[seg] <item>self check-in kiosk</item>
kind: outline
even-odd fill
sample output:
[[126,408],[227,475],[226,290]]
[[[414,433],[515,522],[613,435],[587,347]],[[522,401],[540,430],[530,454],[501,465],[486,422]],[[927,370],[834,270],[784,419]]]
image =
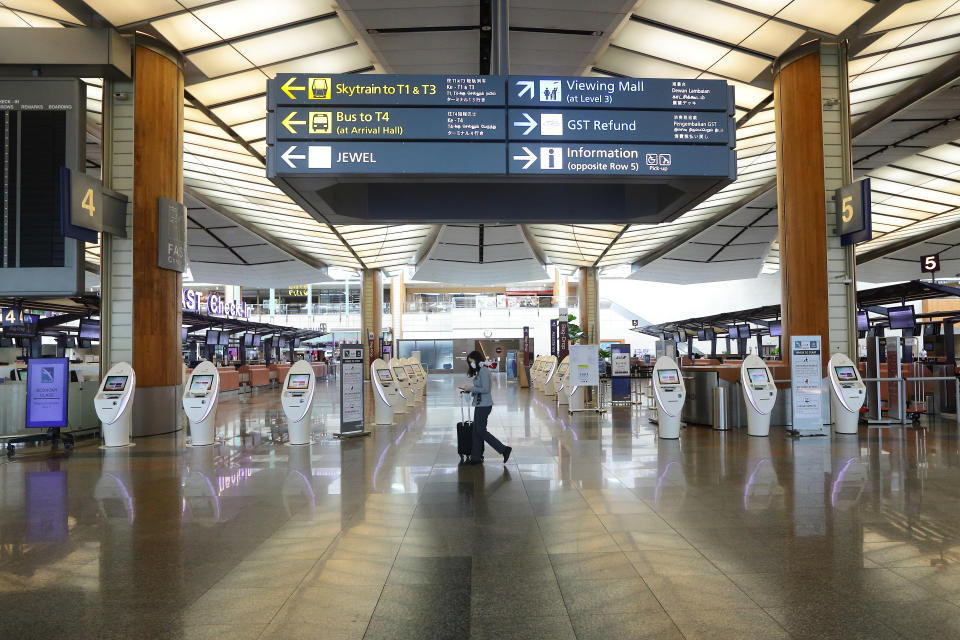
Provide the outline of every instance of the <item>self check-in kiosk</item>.
[[535,390],[539,388],[539,381],[543,365],[543,356],[538,356],[533,363],[530,370],[530,382],[531,388],[535,389]]
[[205,446],[214,444],[216,412],[220,387],[218,370],[211,362],[204,360],[192,372],[186,382],[182,398],[183,407],[190,423],[191,441],[192,446]]
[[394,407],[393,413],[397,414],[406,412],[410,404],[414,402],[412,387],[412,382],[407,374],[405,369],[398,358],[392,358],[389,362],[389,367],[396,382],[395,386],[398,394],[402,401]]
[[418,402],[421,398],[422,387],[419,375],[410,358],[401,360],[402,366],[410,382],[410,387],[412,394],[412,399]]
[[312,364],[304,360],[299,360],[293,364],[285,377],[281,393],[281,404],[288,421],[289,445],[308,445],[310,441],[311,413],[316,387],[316,379]]
[[538,379],[537,387],[541,392],[548,393],[548,384],[556,369],[557,365],[557,357],[552,355],[550,356],[545,356],[543,361]]
[[834,425],[834,432],[840,434],[858,434],[859,413],[866,399],[866,386],[863,382],[855,364],[845,355],[841,353],[834,353],[830,358],[828,367],[831,390],[831,409]]
[[559,366],[556,356],[551,356],[553,365],[547,373],[544,382],[544,392],[547,397],[555,397],[557,393],[557,373]]
[[569,383],[569,356],[565,356],[559,365],[554,380],[558,405],[559,406],[569,405],[569,395],[563,392]]
[[681,422],[681,415],[686,397],[685,385],[679,368],[675,360],[668,356],[662,356],[657,359],[653,371],[652,383],[656,404],[659,433],[659,438],[670,439],[679,438]]
[[133,403],[136,386],[135,372],[129,363],[122,362],[113,366],[104,377],[94,398],[94,408],[101,423],[105,447],[121,447],[130,445]]
[[769,432],[771,413],[776,402],[777,390],[771,373],[765,362],[754,354],[750,354],[744,360],[741,366],[741,386],[747,414],[748,434],[752,436],[767,437]]
[[398,384],[391,369],[384,360],[378,358],[371,364],[371,376],[375,408],[375,424],[382,425],[388,425],[393,424],[393,416],[397,407],[404,404],[405,400],[399,392]]

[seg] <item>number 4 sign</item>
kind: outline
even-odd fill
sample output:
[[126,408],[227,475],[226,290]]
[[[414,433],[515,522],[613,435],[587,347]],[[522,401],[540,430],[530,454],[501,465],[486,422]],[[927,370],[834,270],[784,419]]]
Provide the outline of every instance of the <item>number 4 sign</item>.
[[922,256],[921,259],[921,272],[934,274],[941,269],[940,259],[938,254],[932,254],[934,255]]

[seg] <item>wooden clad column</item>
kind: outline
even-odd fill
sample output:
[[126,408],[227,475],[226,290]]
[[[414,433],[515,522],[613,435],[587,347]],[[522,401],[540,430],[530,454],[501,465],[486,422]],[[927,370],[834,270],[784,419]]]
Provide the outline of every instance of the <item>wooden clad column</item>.
[[[361,340],[368,350],[368,365],[379,356],[377,352],[382,328],[383,302],[383,290],[382,271],[378,269],[366,269],[362,271],[361,288]],[[365,379],[369,379],[370,373],[369,366],[364,369]],[[372,349],[370,337],[371,333],[373,336]]]
[[[824,161],[819,43],[814,42],[784,56],[779,64],[774,84],[774,98],[777,153],[777,182],[779,217],[779,235],[783,330],[784,336],[799,335],[817,335],[829,340],[829,325],[824,180]],[[824,363],[829,354],[824,348]],[[784,359],[790,350],[784,348]]]
[[600,339],[599,328],[599,292],[598,269],[594,267],[581,267],[579,271],[578,296],[579,309],[577,315],[577,320],[588,344],[598,344]]
[[180,353],[181,299],[181,275],[177,272],[158,268],[158,198],[163,197],[182,202],[183,79],[182,70],[175,57],[138,43],[135,52],[133,235],[133,365],[137,375],[137,386],[134,421],[134,435],[150,435],[178,430],[178,388],[182,383],[182,361]]

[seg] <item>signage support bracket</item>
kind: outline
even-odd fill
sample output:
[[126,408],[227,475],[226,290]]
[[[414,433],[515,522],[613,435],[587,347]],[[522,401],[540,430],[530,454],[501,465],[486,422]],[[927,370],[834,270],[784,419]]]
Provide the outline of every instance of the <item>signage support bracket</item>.
[[491,75],[509,75],[510,71],[509,56],[509,8],[510,0],[488,0],[491,4],[492,33],[491,50]]

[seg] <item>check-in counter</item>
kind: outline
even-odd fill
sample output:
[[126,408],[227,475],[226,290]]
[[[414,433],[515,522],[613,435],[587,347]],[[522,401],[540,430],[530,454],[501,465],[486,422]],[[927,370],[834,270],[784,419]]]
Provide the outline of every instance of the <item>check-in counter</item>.
[[247,376],[247,381],[250,387],[254,387],[269,386],[270,382],[270,370],[264,365],[244,365],[239,368],[239,374]]
[[[94,398],[98,389],[98,380],[89,380],[82,382],[70,382],[68,390],[68,409],[67,420],[68,428],[76,430],[99,427],[99,423],[94,406]],[[0,387],[0,435],[11,435],[25,432],[26,382],[6,380]]]
[[279,384],[283,384],[290,369],[291,365],[287,364],[271,364],[269,368],[271,372],[270,378]]
[[[687,390],[687,396],[682,415],[682,420],[690,424],[712,426],[714,419],[714,389],[718,387],[724,390],[726,415],[726,424],[727,428],[746,427],[746,406],[744,402],[740,382],[741,361],[727,360],[722,363],[709,360],[697,360],[693,365],[685,367],[682,372]],[[792,393],[788,382],[778,382],[776,386],[778,391],[777,401],[771,414],[771,425],[780,426],[789,424],[791,420]],[[768,361],[768,365],[775,380],[790,380],[790,369],[781,361]]]
[[239,389],[239,372],[232,367],[217,367],[220,383],[220,392],[231,391],[231,390],[235,391]]
[[311,363],[315,376],[319,379],[326,378],[328,374],[328,366],[324,363]]

